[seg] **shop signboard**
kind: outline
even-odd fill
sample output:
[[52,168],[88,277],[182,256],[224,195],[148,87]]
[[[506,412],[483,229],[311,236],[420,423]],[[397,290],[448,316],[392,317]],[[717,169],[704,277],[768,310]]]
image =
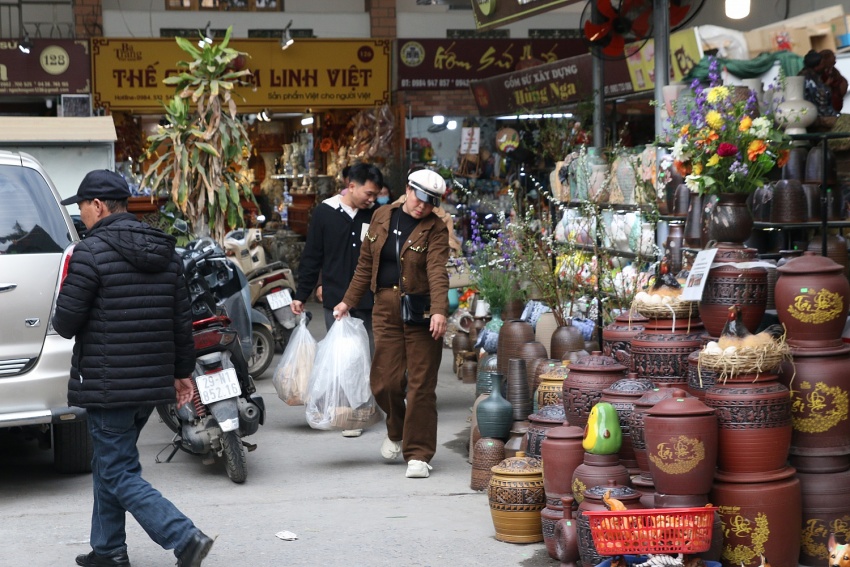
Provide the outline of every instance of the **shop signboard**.
[[0,96],[56,96],[66,94],[90,94],[90,84],[91,72],[88,40],[54,39],[33,39],[29,54],[19,50],[19,39],[0,40]]
[[470,81],[506,73],[528,66],[530,62],[547,63],[588,52],[587,46],[583,39],[398,39],[397,43],[397,90],[447,90],[468,88]]
[[469,0],[472,6],[476,29],[483,30],[503,26],[509,23],[550,11],[560,7],[586,1],[584,0]]
[[[544,109],[551,109],[589,99],[593,95],[592,76],[593,57],[589,54],[585,54],[552,63],[472,82],[470,87],[481,115],[490,115],[524,113]],[[609,96],[621,96],[634,92],[625,60],[605,61],[604,80],[604,95]]]
[[[241,112],[257,112],[261,110],[303,112],[308,109],[361,108],[388,103],[390,98],[391,39],[333,40],[299,39],[284,52],[278,39],[239,39],[230,41],[230,46],[249,55],[244,67],[252,71],[251,84],[234,89],[236,102]],[[92,67],[94,106],[116,110],[155,113],[162,112],[162,103],[174,94],[174,87],[163,84],[163,79],[177,73],[177,62],[189,58],[172,39],[140,39],[92,38]]]
[[[702,58],[702,52],[700,43],[697,38],[695,27],[674,32],[670,36],[670,82],[680,82]],[[654,40],[650,39],[638,50],[628,57],[627,62],[633,87],[636,92],[654,89],[655,61]]]

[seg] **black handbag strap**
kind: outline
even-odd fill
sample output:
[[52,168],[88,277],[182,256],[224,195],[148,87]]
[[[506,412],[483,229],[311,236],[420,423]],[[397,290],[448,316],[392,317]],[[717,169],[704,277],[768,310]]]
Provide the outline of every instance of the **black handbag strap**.
[[400,261],[400,236],[399,223],[401,215],[401,207],[395,210],[397,214],[396,218],[394,234],[395,232],[395,246],[397,266],[399,278],[399,287],[402,295],[404,295],[404,290],[402,273]]

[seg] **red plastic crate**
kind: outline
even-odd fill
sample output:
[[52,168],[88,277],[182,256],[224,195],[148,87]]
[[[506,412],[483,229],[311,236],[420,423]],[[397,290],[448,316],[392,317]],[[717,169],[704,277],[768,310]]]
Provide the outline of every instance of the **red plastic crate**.
[[583,514],[588,518],[592,537],[598,554],[608,556],[629,554],[634,555],[666,553],[678,553],[691,554],[705,552],[711,545],[715,507],[697,508],[638,509],[622,511],[584,511]]

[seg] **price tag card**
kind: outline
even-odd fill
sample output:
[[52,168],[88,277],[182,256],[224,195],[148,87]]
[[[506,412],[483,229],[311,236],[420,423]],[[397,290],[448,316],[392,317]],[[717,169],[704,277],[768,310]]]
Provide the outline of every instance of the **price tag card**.
[[691,301],[699,301],[701,299],[706,282],[707,276],[717,252],[716,248],[700,251],[697,255],[685,284],[685,287],[680,297],[682,300]]

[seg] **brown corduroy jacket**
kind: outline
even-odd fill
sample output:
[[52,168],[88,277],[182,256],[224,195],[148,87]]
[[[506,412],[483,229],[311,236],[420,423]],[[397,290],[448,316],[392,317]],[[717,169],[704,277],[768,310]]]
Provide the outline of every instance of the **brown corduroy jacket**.
[[[445,223],[433,213],[420,221],[400,250],[401,269],[404,291],[410,294],[431,294],[431,313],[448,317],[448,292],[449,280],[446,266],[449,254],[448,231]],[[344,303],[350,306],[357,305],[363,294],[370,288],[375,293],[381,251],[388,238],[391,215],[394,210],[400,207],[400,202],[378,208],[374,214],[361,249],[361,253],[355,273],[343,299]]]

